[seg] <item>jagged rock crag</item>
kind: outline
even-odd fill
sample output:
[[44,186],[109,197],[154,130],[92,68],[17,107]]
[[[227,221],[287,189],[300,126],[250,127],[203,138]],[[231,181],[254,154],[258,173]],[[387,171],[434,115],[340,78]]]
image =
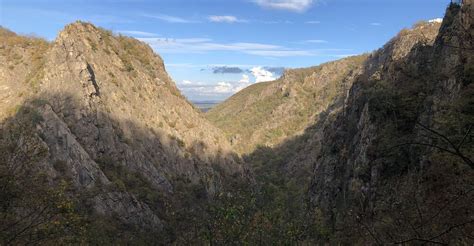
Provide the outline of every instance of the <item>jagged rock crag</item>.
[[[122,181],[114,176],[114,171],[119,170],[129,176],[138,177],[164,198],[155,207],[164,207],[167,197],[172,197],[177,180],[204,185],[210,195],[220,188],[222,177],[243,174],[243,168],[239,159],[232,151],[229,144],[221,132],[202,117],[200,112],[185,99],[167,74],[162,59],[145,44],[127,37],[118,36],[87,23],[77,22],[65,27],[54,42],[50,43],[39,39],[22,37],[6,30],[1,29],[0,58],[0,87],[1,143],[15,148],[3,156],[2,165],[9,166],[21,165],[12,156],[27,145],[32,148],[24,151],[25,159],[35,163],[52,180],[66,177],[78,191],[94,190],[96,194],[88,199],[95,213],[115,218],[123,223],[137,227],[160,230],[166,222],[159,215],[164,209],[153,209],[136,194],[127,190]],[[29,130],[19,129],[21,120],[28,123]]]

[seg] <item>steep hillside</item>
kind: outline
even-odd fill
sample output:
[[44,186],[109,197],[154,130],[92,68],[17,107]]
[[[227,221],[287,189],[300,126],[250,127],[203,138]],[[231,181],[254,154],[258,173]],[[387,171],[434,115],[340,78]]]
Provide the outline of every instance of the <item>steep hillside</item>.
[[[381,79],[381,74],[384,70],[387,76],[391,76],[396,72],[395,69],[401,69],[390,65],[396,62],[401,62],[410,52],[416,46],[426,46],[433,45],[438,35],[441,24],[436,22],[427,22],[421,21],[413,26],[411,29],[403,29],[382,48],[368,55],[362,66],[361,71],[357,76],[351,78],[352,82],[361,81],[366,81],[370,79]],[[331,126],[338,117],[342,116],[346,117],[347,109],[350,105],[349,96],[355,91],[359,90],[357,85],[352,84],[348,91],[343,104],[337,100],[332,100],[331,105],[321,112],[318,119],[310,123],[305,130],[305,134],[285,142],[278,151],[290,148],[295,154],[290,156],[285,164],[286,170],[297,171],[302,167],[308,167],[312,166],[320,154],[320,148],[326,144],[323,139],[323,130]],[[411,71],[405,71],[405,74],[413,74],[415,77],[417,67],[410,67]],[[379,103],[385,103],[382,99]]]
[[255,84],[243,90],[205,114],[208,119],[225,132],[236,150],[242,153],[251,153],[257,145],[275,146],[288,138],[302,133],[308,125],[318,119],[320,113],[328,108],[337,98],[343,98],[352,84],[353,80],[361,71],[362,65],[367,56],[363,55],[348,58],[314,67],[308,68],[287,70],[281,78],[275,81]]
[[[472,1],[464,1],[463,7],[453,3],[448,9],[438,36],[433,41],[425,42],[404,37],[412,31],[404,31],[380,50],[369,57],[363,74],[357,78],[350,92],[346,110],[336,115],[331,123],[325,125],[318,135],[319,143],[308,146],[299,155],[307,156],[307,149],[314,149],[310,154],[314,166],[309,196],[312,211],[318,219],[319,226],[326,229],[320,238],[336,242],[389,244],[417,243],[469,245],[473,243],[472,236],[474,223],[473,164],[474,143],[472,138],[473,116],[473,78],[474,56],[473,52],[474,8]],[[427,29],[425,24],[416,26],[413,32],[423,32]]]
[[[13,200],[20,203],[25,200],[26,192],[17,192],[28,184],[9,183],[10,178],[33,181],[40,176],[45,178],[44,189],[55,188],[50,191],[55,192],[64,183],[73,191],[64,193],[71,203],[77,202],[78,206],[73,212],[90,215],[103,216],[105,220],[117,220],[108,226],[122,225],[132,227],[125,232],[133,234],[134,229],[143,232],[147,230],[160,232],[176,218],[170,216],[174,208],[180,205],[178,186],[202,186],[205,194],[215,194],[222,186],[222,178],[243,174],[242,165],[219,130],[202,118],[200,113],[183,97],[167,74],[162,59],[143,43],[127,37],[118,36],[87,23],[77,22],[65,27],[54,42],[50,43],[40,39],[19,36],[7,30],[1,29],[0,60],[4,64],[0,68],[0,104],[1,126],[0,130],[2,181],[12,185],[11,191],[21,197]],[[16,226],[9,228],[6,237],[21,242],[23,237],[32,237],[21,231],[22,227],[35,222],[27,220],[16,222],[13,216],[8,223]],[[134,240],[125,234],[114,239],[121,240]],[[13,209],[2,212],[13,215]],[[28,211],[36,209],[32,206],[21,213]]]
[[[474,152],[473,131],[473,62],[474,6],[471,1],[464,1],[463,8],[456,4],[450,5],[442,24],[434,22],[420,22],[411,29],[403,30],[382,48],[368,55],[357,74],[351,78],[352,84],[346,98],[340,97],[328,102],[317,118],[308,122],[303,133],[287,140],[274,147],[260,147],[244,157],[255,174],[259,190],[256,196],[259,203],[255,207],[249,204],[248,209],[256,209],[255,216],[265,223],[263,238],[281,244],[299,242],[303,244],[321,244],[325,243],[342,244],[453,244],[468,245],[472,244],[474,220],[473,165]],[[267,111],[265,106],[237,108],[236,97],[241,96],[252,104],[258,94],[279,82],[271,82],[257,85],[251,90],[244,91],[219,107],[210,116],[215,117],[219,111],[231,113],[230,104],[240,117],[246,115],[249,109],[251,115]],[[221,126],[228,134],[232,126],[230,121]],[[218,124],[224,122],[210,118]]]

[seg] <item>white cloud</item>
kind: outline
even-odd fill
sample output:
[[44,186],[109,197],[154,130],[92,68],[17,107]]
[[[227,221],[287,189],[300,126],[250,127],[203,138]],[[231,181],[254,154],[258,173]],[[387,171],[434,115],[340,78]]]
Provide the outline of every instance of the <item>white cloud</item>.
[[250,83],[250,80],[248,75],[247,74],[243,74],[242,77],[242,78],[239,82],[239,83],[243,83],[246,84]]
[[263,7],[275,9],[285,10],[297,12],[303,12],[310,8],[316,1],[314,0],[254,0],[254,2]]
[[254,67],[251,69],[250,70],[252,74],[255,78],[257,83],[262,82],[271,81],[276,79],[273,74],[269,71],[266,70],[262,67]]
[[305,24],[319,24],[322,22],[318,21],[306,21]]
[[180,83],[176,84],[184,94],[193,97],[202,97],[209,98],[220,97],[225,96],[226,97],[238,92],[254,83],[250,81],[249,75],[243,74],[241,80],[237,81],[218,82],[217,84],[207,84],[199,82],[192,82],[188,80],[184,80]]
[[248,87],[248,85],[240,85],[236,87],[235,87],[232,92],[235,93],[236,93]]
[[166,42],[171,42],[184,43],[189,44],[198,43],[209,42],[213,40],[206,38],[192,38],[174,39],[170,39],[166,38],[164,39],[168,41]]
[[185,79],[180,82],[178,82],[176,83],[179,88],[193,89],[201,87],[211,87],[214,85],[205,84],[205,83],[188,80]]
[[320,44],[324,43],[328,43],[328,41],[324,40],[317,39],[315,40],[305,40],[304,43]]
[[247,87],[251,84],[250,79],[250,78],[247,74],[243,74],[242,77],[242,78],[237,85],[234,85],[233,92],[236,93]]
[[183,54],[196,53],[205,53],[213,51],[230,51],[253,55],[271,57],[287,57],[310,56],[320,55],[319,53],[308,50],[295,49],[278,45],[258,43],[249,43],[245,42],[231,43],[223,43],[213,42],[213,40],[205,38],[187,38],[183,39],[163,38],[138,38],[138,39],[147,43],[158,53],[179,53]]
[[213,87],[212,91],[215,93],[228,94],[232,93],[236,93],[247,87],[253,83],[250,82],[250,78],[247,74],[243,74],[241,80],[237,82],[221,82],[216,85],[218,86]]
[[432,23],[442,23],[443,19],[441,18],[437,18],[435,19],[430,20],[427,22]]
[[150,15],[146,14],[142,16],[146,17],[161,20],[170,23],[177,23],[184,24],[195,23],[199,23],[198,21],[190,20],[179,17],[167,15],[160,14],[154,15]]
[[269,50],[273,49],[277,49],[282,48],[281,46],[269,44],[256,43],[252,43],[241,42],[237,43],[234,43],[230,45],[234,46],[239,49],[269,49]]
[[311,51],[301,50],[249,50],[244,52],[245,53],[253,55],[268,57],[292,57],[311,56],[315,56],[316,54],[315,53]]
[[208,20],[212,22],[224,23],[228,23],[247,22],[246,20],[242,20],[237,18],[238,17],[232,16],[219,16],[213,15],[208,17]]
[[134,37],[154,37],[158,36],[157,34],[153,33],[140,31],[130,30],[119,30],[121,31],[117,31],[117,33],[125,34],[126,35],[130,35]]
[[377,22],[372,22],[374,23],[370,23],[370,25],[375,26],[382,26],[382,24]]
[[188,80],[184,80],[180,83],[183,85],[190,85],[194,83]]
[[217,93],[231,93],[233,91],[233,87],[232,84],[225,82],[219,82],[213,89],[214,92]]

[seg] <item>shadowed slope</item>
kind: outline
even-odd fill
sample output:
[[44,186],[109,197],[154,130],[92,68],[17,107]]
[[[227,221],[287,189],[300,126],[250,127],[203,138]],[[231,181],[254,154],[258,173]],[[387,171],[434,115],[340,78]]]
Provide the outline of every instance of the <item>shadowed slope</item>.
[[[43,174],[53,188],[59,186],[54,180],[65,179],[73,191],[66,193],[84,210],[86,215],[96,214],[112,221],[109,226],[121,228],[125,234],[140,231],[160,232],[175,219],[168,214],[181,203],[175,194],[177,186],[202,187],[204,196],[210,198],[222,189],[224,177],[242,177],[244,173],[242,162],[231,150],[221,132],[201,117],[201,113],[185,100],[167,74],[162,60],[145,44],[130,38],[113,35],[109,32],[87,23],[77,22],[67,26],[53,43],[19,36],[9,32],[1,33],[2,46],[0,60],[7,61],[0,69],[1,123],[3,155],[2,166],[6,168],[1,177],[18,177],[8,170],[16,169],[25,170],[32,166],[38,175]],[[192,210],[198,203],[183,208]],[[135,240],[124,237],[117,240]],[[135,228],[128,230],[120,226]],[[18,160],[18,154],[24,162]]]

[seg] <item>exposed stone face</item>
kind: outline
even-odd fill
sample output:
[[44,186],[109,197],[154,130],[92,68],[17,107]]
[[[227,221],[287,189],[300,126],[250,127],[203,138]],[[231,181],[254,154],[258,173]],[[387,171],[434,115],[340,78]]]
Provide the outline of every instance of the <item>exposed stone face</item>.
[[77,141],[75,136],[71,132],[68,127],[52,110],[51,106],[45,105],[42,109],[41,114],[44,120],[37,127],[38,131],[45,137],[41,140],[48,145],[50,157],[52,161],[65,161],[71,168],[67,169],[76,178],[74,181],[78,187],[91,187],[97,182],[101,182],[105,184],[109,182],[98,166],[86,151],[82,148],[81,144]]
[[[24,63],[12,64],[12,68],[1,66],[0,94],[2,101],[0,107],[4,119],[11,116],[6,112],[24,104],[34,106],[42,119],[36,128],[36,139],[46,145],[49,152],[42,162],[51,177],[59,175],[52,167],[53,163],[60,162],[64,164],[76,187],[86,190],[99,186],[107,186],[110,182],[100,165],[123,166],[127,172],[138,173],[164,194],[172,195],[174,179],[185,177],[193,183],[205,183],[209,192],[215,192],[223,175],[242,174],[243,168],[239,158],[231,151],[230,146],[219,130],[210,124],[180,93],[166,72],[162,59],[145,44],[127,37],[117,37],[88,23],[76,22],[65,27],[56,40],[42,49],[26,37],[24,42],[33,44],[19,46],[9,45],[10,53],[5,52],[0,56],[0,60],[9,60],[12,53],[22,53]],[[105,190],[92,200],[98,213],[108,215],[118,214],[123,222],[141,226],[148,225],[159,229],[163,224],[154,212],[134,196],[125,192],[110,192]],[[33,70],[29,64],[35,60],[29,53],[39,52],[42,64]],[[32,85],[27,81],[29,73],[38,73],[36,84]],[[12,40],[5,35],[1,39]]]
[[[434,140],[429,138],[431,129],[442,132],[452,139],[462,136],[469,119],[461,113],[466,107],[464,103],[471,95],[472,81],[465,77],[465,72],[473,63],[473,54],[456,47],[472,47],[473,26],[462,24],[465,16],[472,12],[470,5],[462,8],[450,7],[441,28],[437,23],[427,23],[418,25],[412,30],[403,31],[383,48],[370,56],[363,74],[359,76],[351,89],[344,114],[340,113],[331,123],[320,129],[321,143],[314,146],[313,154],[318,156],[314,162],[313,176],[310,191],[310,197],[314,210],[324,218],[324,225],[341,237],[360,239],[360,232],[368,241],[389,242],[411,237],[409,223],[413,223],[416,228],[422,228],[419,237],[437,233],[438,226],[463,221],[461,217],[451,214],[450,211],[462,211],[471,216],[473,211],[467,207],[472,201],[472,196],[464,196],[447,211],[432,204],[452,199],[452,189],[464,190],[472,184],[472,172],[465,172],[470,168],[460,159],[450,159],[450,155],[436,149],[408,143],[439,144]],[[428,216],[439,209],[439,214],[444,214],[439,220],[427,221],[412,219],[412,214],[416,214],[416,204],[422,216]],[[472,150],[472,144],[465,147],[466,154]],[[451,122],[451,117],[462,117]],[[396,220],[399,224],[388,222],[382,222]],[[391,234],[384,232],[395,229]],[[438,183],[445,183],[441,188]],[[439,189],[432,194],[433,189]]]
[[140,201],[135,197],[128,194],[117,192],[110,192],[108,193],[103,193],[94,197],[92,202],[94,211],[101,215],[116,218],[122,221],[123,223],[146,228],[147,230],[162,231],[164,223],[158,217],[147,205]]

